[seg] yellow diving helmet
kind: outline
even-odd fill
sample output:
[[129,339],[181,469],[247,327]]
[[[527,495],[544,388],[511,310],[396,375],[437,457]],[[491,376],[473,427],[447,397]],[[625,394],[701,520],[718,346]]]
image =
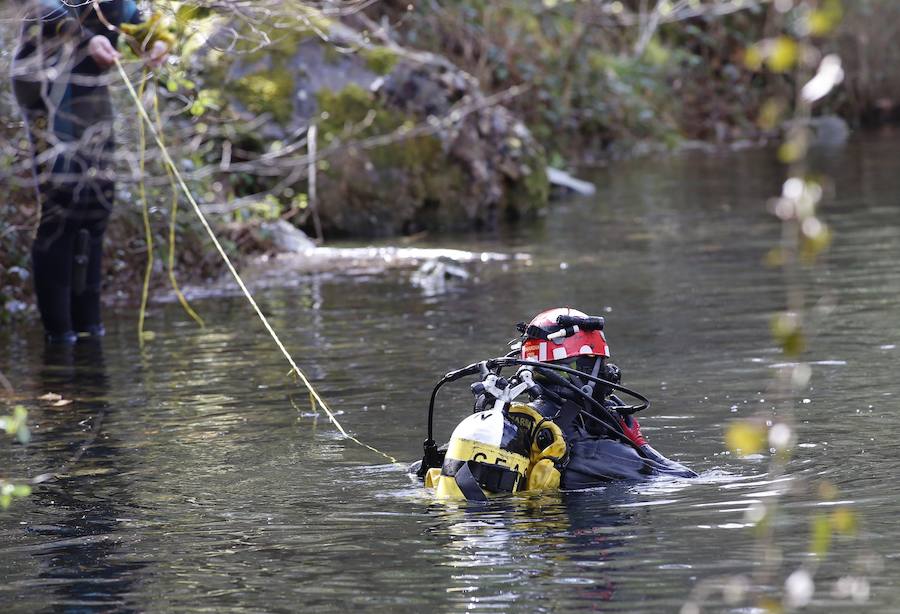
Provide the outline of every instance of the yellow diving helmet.
[[470,415],[457,426],[451,437],[442,466],[429,469],[425,476],[425,487],[434,488],[438,499],[486,501],[488,494],[513,493],[522,491],[558,488],[560,475],[556,465],[566,457],[566,443],[557,424],[543,418],[533,407],[523,404],[512,404],[503,410],[494,408]]

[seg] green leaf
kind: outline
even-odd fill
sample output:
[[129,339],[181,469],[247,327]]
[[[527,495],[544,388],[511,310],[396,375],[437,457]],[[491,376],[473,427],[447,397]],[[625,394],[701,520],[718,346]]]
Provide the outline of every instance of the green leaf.
[[32,492],[32,488],[28,485],[16,485],[13,489],[11,494],[15,497],[28,497]]
[[819,512],[813,519],[812,526],[811,551],[820,558],[826,555],[830,547],[832,536],[832,523],[828,516]]
[[16,435],[19,442],[24,445],[29,443],[31,439],[31,434],[30,430],[27,425],[22,424],[17,431]]

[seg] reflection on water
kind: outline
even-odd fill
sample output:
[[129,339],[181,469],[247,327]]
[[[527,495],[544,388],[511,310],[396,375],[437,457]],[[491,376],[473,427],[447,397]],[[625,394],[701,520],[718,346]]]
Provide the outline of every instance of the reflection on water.
[[[140,607],[128,601],[143,563],[127,561],[129,535],[122,532],[119,520],[131,502],[131,483],[121,475],[127,474],[129,462],[115,442],[115,434],[103,428],[103,422],[113,409],[107,401],[109,387],[102,345],[88,340],[73,347],[46,346],[37,376],[40,389],[54,392],[72,403],[46,415],[39,423],[41,429],[33,447],[46,468],[45,475],[56,474],[66,477],[35,489],[32,502],[38,513],[25,527],[26,534],[35,542],[20,549],[31,557],[38,571],[28,584],[52,591],[53,597],[44,601],[55,609],[64,608],[69,611],[138,611]],[[101,493],[97,491],[100,481],[84,478],[104,476]]]
[[[441,293],[427,293],[409,283],[409,271],[350,277],[280,273],[290,287],[262,291],[258,299],[289,348],[349,429],[373,445],[407,461],[420,455],[428,396],[440,373],[504,351],[516,323],[551,305],[569,304],[606,314],[612,354],[628,384],[654,400],[642,423],[654,447],[702,473],[697,481],[667,480],[588,491],[499,501],[483,508],[434,505],[402,471],[338,436],[322,415],[317,418],[242,299],[230,295],[197,302],[210,327],[200,331],[173,304],[153,309],[147,322],[158,335],[143,353],[136,348],[134,313],[111,314],[102,348],[79,343],[72,352],[41,353],[37,329],[12,337],[4,330],[0,367],[27,401],[35,434],[32,445],[0,445],[0,467],[13,476],[64,473],[0,516],[0,603],[16,611],[347,611],[676,611],[698,581],[728,573],[751,573],[759,556],[747,524],[753,504],[803,480],[827,479],[840,488],[840,501],[821,502],[818,493],[801,489],[783,501],[789,513],[782,528],[787,569],[809,561],[809,517],[825,505],[851,505],[862,517],[861,539],[834,543],[837,556],[819,566],[816,605],[830,611],[890,611],[900,594],[893,586],[900,546],[894,527],[900,491],[888,477],[900,469],[895,442],[900,434],[896,364],[900,337],[897,201],[900,177],[893,168],[900,141],[883,138],[858,142],[820,161],[839,186],[825,213],[836,235],[823,269],[805,278],[813,297],[825,293],[834,307],[820,316],[820,335],[810,342],[814,385],[798,408],[800,445],[782,481],[768,477],[766,458],[737,459],[724,452],[721,433],[728,422],[777,405],[769,390],[774,365],[782,361],[768,334],[769,316],[783,303],[783,278],[759,263],[777,238],[778,224],[761,206],[780,184],[781,170],[765,151],[625,163],[597,176],[597,197],[557,204],[539,225],[512,234],[437,245],[504,253],[529,252],[531,260],[468,264],[472,278],[454,281]],[[445,437],[471,405],[465,385],[441,393],[435,429]],[[867,606],[853,606],[845,575],[866,573],[873,585]],[[60,408],[34,398],[53,391],[74,402]]]

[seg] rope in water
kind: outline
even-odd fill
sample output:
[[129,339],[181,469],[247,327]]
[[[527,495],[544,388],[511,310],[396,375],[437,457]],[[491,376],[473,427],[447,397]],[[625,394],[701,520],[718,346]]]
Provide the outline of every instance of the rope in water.
[[116,58],[115,63],[119,73],[137,109],[139,114],[160,150],[164,162],[175,178],[178,184],[240,289],[280,351],[309,392],[313,406],[320,406],[341,434],[357,444],[382,456],[395,464],[402,466],[396,458],[365,443],[347,432],[337,419],[335,415],[294,360],[263,313],[216,236],[213,230],[170,155],[160,134],[143,105],[138,94],[120,61]]

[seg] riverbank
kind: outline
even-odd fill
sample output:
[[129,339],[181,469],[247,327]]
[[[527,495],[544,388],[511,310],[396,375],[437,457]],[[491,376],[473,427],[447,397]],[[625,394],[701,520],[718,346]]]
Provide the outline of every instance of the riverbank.
[[[664,15],[631,7],[631,3],[564,3],[518,0],[500,5],[466,2],[427,9],[390,1],[342,15],[283,15],[267,6],[239,15],[223,5],[221,12],[196,11],[188,15],[164,2],[182,42],[178,57],[161,73],[158,91],[171,148],[194,192],[204,203],[228,252],[243,265],[278,253],[265,226],[279,219],[329,242],[337,238],[365,241],[366,237],[445,236],[447,232],[494,232],[500,226],[538,223],[549,206],[546,164],[563,168],[596,167],[634,156],[658,156],[696,147],[715,152],[762,145],[780,136],[782,127],[768,102],[791,87],[795,74],[749,64],[745,55],[760,39],[774,40],[793,25],[770,4],[746,3],[718,13],[704,9]],[[153,254],[151,287],[156,296],[169,285],[169,260],[180,283],[197,287],[214,282],[224,271],[192,212],[182,210],[175,225],[176,248],[169,254],[171,190],[155,147],[146,149],[150,242],[145,236],[137,189],[138,145],[132,103],[116,84],[119,110],[120,195],[108,233],[104,293],[111,301],[132,302],[139,296],[148,255]],[[843,88],[821,109],[854,125],[895,119],[900,86],[874,57],[900,57],[900,44],[881,30],[900,9],[895,3],[865,0],[844,8],[840,28],[827,47],[845,58],[847,77]],[[0,322],[8,323],[34,314],[29,274],[30,236],[38,220],[27,162],[27,149],[6,79],[0,82],[2,180],[0,192]],[[6,74],[16,32],[8,20],[0,31],[0,72]],[[345,260],[321,260],[340,269]]]

